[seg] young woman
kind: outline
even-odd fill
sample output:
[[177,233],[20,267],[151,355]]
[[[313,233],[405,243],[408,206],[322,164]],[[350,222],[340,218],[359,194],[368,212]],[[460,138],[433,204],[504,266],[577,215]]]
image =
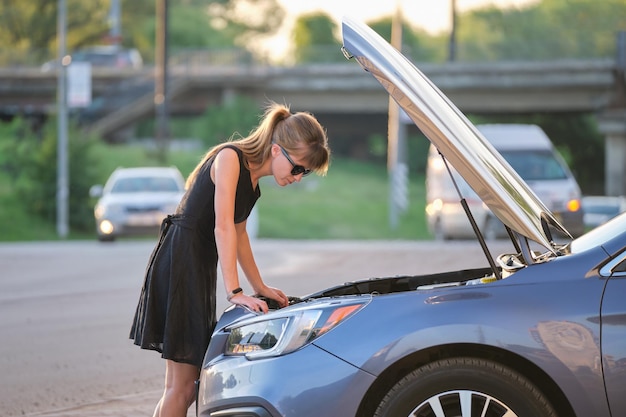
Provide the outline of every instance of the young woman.
[[287,107],[273,103],[268,108],[260,124],[249,136],[218,145],[209,151],[187,179],[187,191],[175,213],[164,220],[159,239],[150,259],[130,335],[136,345],[160,352],[166,361],[165,390],[154,412],[155,417],[184,417],[195,398],[195,385],[209,340],[216,322],[216,284],[218,258],[221,269],[227,298],[230,302],[261,312],[267,312],[268,308],[264,301],[241,291],[237,265],[239,264],[255,294],[276,300],[280,306],[287,306],[288,300],[283,291],[265,285],[257,267],[246,230],[246,221],[256,201],[261,195],[258,183],[261,177],[272,176],[281,187],[298,181],[312,172],[325,176],[329,165],[330,151],[325,130],[312,115],[302,112],[292,114]]

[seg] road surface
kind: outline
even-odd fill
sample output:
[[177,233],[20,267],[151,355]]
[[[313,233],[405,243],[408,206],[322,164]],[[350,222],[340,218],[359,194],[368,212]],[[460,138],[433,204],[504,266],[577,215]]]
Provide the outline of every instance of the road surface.
[[[19,243],[0,243],[0,415],[4,417],[23,416],[61,417],[150,416],[160,395],[164,374],[164,363],[156,352],[139,350],[127,337],[143,280],[143,273],[154,242],[150,240],[121,240],[110,244],[90,241]],[[289,295],[305,295],[333,285],[357,279],[408,274],[419,274],[488,265],[476,241],[459,242],[403,241],[321,241],[255,240],[253,246],[259,267],[267,284],[281,288]],[[228,306],[220,278],[218,285],[218,312]],[[510,244],[499,242],[494,250],[493,256],[510,249]]]

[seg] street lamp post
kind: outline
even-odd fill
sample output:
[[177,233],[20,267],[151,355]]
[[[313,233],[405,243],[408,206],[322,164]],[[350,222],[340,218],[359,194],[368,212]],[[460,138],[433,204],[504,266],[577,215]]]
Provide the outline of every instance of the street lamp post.
[[156,48],[155,83],[154,100],[156,120],[156,139],[157,153],[161,163],[165,163],[167,154],[169,130],[168,117],[169,119],[168,98],[168,0],[156,0],[156,12],[157,16],[156,37]]
[[[401,110],[399,106],[392,97],[389,97],[388,116],[388,148],[387,155],[388,159],[389,191],[389,221],[391,229],[397,229],[400,215],[406,211],[408,207],[408,169],[406,145],[406,127],[401,120]],[[402,46],[402,21],[403,21],[400,3],[398,1],[395,14],[392,19],[392,24],[391,43],[396,49],[401,50]]]
[[59,64],[57,68],[57,129],[58,133],[57,142],[57,180],[56,201],[57,233],[59,237],[66,238],[69,230],[68,224],[69,212],[68,206],[69,194],[68,154],[67,99],[66,76],[67,72],[66,51],[66,0],[58,0],[57,24],[58,38],[58,60]]

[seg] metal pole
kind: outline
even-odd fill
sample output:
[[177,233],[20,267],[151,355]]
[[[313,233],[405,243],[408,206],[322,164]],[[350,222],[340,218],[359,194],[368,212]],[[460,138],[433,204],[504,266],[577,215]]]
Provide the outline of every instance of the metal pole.
[[[388,110],[388,148],[387,152],[388,160],[389,190],[389,222],[392,229],[397,228],[399,220],[400,213],[406,210],[407,192],[406,183],[407,173],[406,164],[404,160],[406,158],[405,151],[406,146],[404,142],[403,127],[400,121],[400,109],[398,105],[392,97],[390,96]],[[401,51],[402,39],[402,15],[399,1],[398,0],[395,14],[392,21],[391,45]]]
[[121,41],[121,25],[120,0],[110,0],[109,22],[110,26],[109,35],[109,42],[114,45],[120,45]]
[[166,157],[168,145],[169,128],[168,121],[169,116],[167,83],[168,73],[167,69],[168,53],[167,43],[168,33],[168,0],[156,0],[156,11],[157,19],[156,42],[155,89],[154,99],[156,119],[156,138],[157,154],[161,163],[166,163]]
[[58,19],[57,23],[58,39],[58,63],[59,61],[57,76],[57,130],[58,128],[57,148],[57,233],[59,237],[66,238],[68,234],[68,225],[69,211],[68,207],[69,191],[68,148],[67,107],[66,70],[67,63],[66,60],[66,0],[58,0]]
[[456,37],[457,31],[457,13],[456,0],[451,0],[451,26],[449,42],[449,52],[448,61],[452,62],[456,61],[457,49],[457,41]]

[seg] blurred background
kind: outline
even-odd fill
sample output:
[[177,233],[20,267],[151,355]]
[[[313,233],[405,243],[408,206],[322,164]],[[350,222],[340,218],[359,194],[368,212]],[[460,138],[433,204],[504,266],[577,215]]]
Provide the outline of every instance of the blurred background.
[[[258,236],[268,238],[327,239],[431,239],[425,220],[425,172],[429,143],[415,126],[405,125],[406,147],[403,152],[406,169],[400,185],[388,181],[388,95],[354,62],[346,60],[341,51],[341,15],[361,19],[390,42],[393,27],[401,29],[400,50],[419,68],[475,123],[532,123],[543,127],[571,169],[585,195],[626,195],[624,166],[626,151],[626,105],[624,81],[626,62],[626,0],[559,0],[525,1],[431,0],[384,2],[371,1],[203,0],[29,0],[0,3],[0,217],[10,220],[0,230],[0,241],[10,241],[96,238],[93,209],[96,201],[88,192],[93,185],[102,184],[117,167],[176,166],[186,177],[208,148],[237,134],[244,136],[256,125],[268,100],[289,104],[293,111],[311,111],[327,129],[334,157],[328,177],[307,179],[285,190],[265,181],[258,207]],[[67,232],[59,233],[59,137],[67,141]],[[401,187],[401,203],[389,197],[392,187]]]

